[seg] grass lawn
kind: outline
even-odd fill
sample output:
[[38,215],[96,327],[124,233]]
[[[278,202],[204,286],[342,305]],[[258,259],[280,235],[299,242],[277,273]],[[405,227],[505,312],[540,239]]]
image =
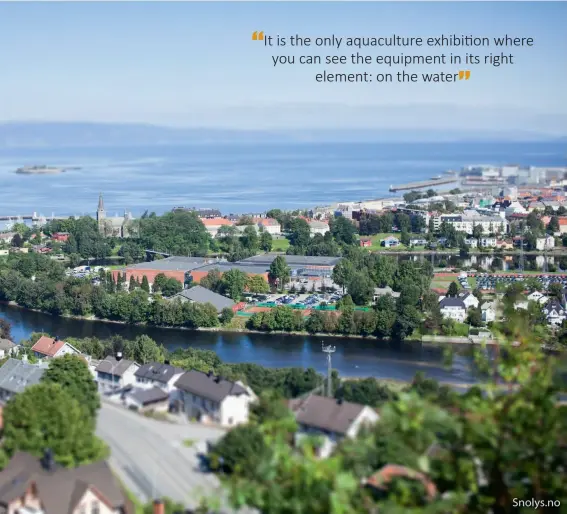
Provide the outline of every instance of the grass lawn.
[[290,245],[289,239],[283,238],[281,239],[273,239],[272,242],[272,251],[281,251],[286,252]]
[[[399,240],[402,234],[390,233],[381,233],[369,237],[372,242],[372,246],[367,248],[372,251],[381,251],[379,250],[388,251],[407,251],[407,247],[401,244],[395,247],[387,248],[381,245],[380,241],[388,237],[395,237]],[[365,238],[367,236],[362,236]]]
[[470,286],[472,290],[476,289],[477,285],[476,277],[468,277],[467,279]]

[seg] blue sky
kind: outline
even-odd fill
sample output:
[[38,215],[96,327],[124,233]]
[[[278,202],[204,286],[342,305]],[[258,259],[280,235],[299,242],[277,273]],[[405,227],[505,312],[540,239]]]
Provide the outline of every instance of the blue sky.
[[[567,13],[566,2],[475,2],[283,3],[262,2],[163,3],[11,3],[0,3],[0,99],[0,120],[59,120],[138,121],[181,125],[267,126],[276,118],[282,125],[301,126],[332,111],[337,113],[332,123],[339,124],[346,105],[358,106],[346,115],[354,125],[366,115],[383,112],[384,121],[398,119],[397,106],[410,118],[414,104],[416,116],[424,118],[471,116],[482,111],[499,126],[506,121],[515,126],[517,110],[534,113],[541,124],[562,124],[567,117],[567,99],[563,92],[567,79],[567,32],[563,29]],[[535,47],[508,50],[516,56],[517,65],[497,67],[471,67],[471,81],[452,84],[317,84],[313,76],[328,66],[272,66],[271,54],[343,54],[342,49],[304,48],[292,53],[290,48],[271,49],[251,40],[253,30],[263,30],[267,34],[318,36],[387,36],[393,34],[424,37],[456,33],[491,37],[506,34],[535,38]],[[371,55],[403,52],[409,54],[429,52],[425,49],[369,48],[360,52]],[[341,71],[363,71],[367,68],[341,67]],[[457,71],[450,64],[439,71]],[[484,49],[469,49],[475,53],[485,53]]]

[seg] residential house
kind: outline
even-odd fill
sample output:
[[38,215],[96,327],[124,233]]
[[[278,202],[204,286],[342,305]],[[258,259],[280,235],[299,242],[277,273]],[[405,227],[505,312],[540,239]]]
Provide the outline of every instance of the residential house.
[[8,356],[16,355],[19,350],[19,346],[7,339],[0,338],[0,360]]
[[256,401],[257,397],[251,389],[239,381],[235,382],[226,379],[221,376],[215,376],[212,372],[206,373],[194,370],[185,373],[178,379],[175,385],[181,392],[181,400],[184,412],[191,418],[196,418],[202,421],[217,423],[224,426],[231,426],[248,422],[250,404]]
[[135,514],[135,508],[125,491],[114,475],[108,463],[103,461],[73,468],[64,468],[56,464],[51,451],[47,450],[43,458],[39,459],[25,452],[16,452],[0,475],[0,512],[8,514]]
[[80,351],[68,343],[61,340],[57,337],[53,338],[46,336],[41,336],[31,349],[35,356],[41,359],[48,358],[54,358],[69,354],[76,355],[80,355]]
[[277,235],[281,234],[281,226],[279,222],[275,219],[271,218],[265,218],[254,218],[254,222],[257,226],[259,230],[262,229],[272,235]]
[[496,320],[497,310],[495,302],[484,302],[481,307],[482,321],[486,323],[493,322]]
[[547,319],[548,323],[552,325],[561,325],[566,318],[567,320],[567,314],[564,308],[559,301],[555,300],[551,300],[544,306],[542,310]]
[[57,232],[52,234],[51,239],[58,242],[67,242],[69,238],[70,234],[67,232]]
[[310,230],[310,235],[313,236],[317,234],[325,235],[326,233],[330,231],[329,224],[325,222],[316,220],[309,220],[308,223]]
[[413,246],[426,246],[427,244],[427,240],[425,239],[410,239],[410,245]]
[[396,247],[400,245],[400,240],[397,238],[393,236],[389,236],[384,239],[381,240],[381,245],[387,248],[394,247]]
[[181,400],[179,392],[175,385],[177,381],[186,371],[182,369],[171,365],[167,362],[163,363],[152,362],[141,365],[135,372],[135,387],[141,389],[151,389],[158,388],[166,392],[169,399],[169,404],[176,405]]
[[296,443],[300,443],[302,439],[308,436],[317,436],[323,439],[318,449],[318,456],[324,458],[328,457],[339,442],[346,437],[353,438],[357,435],[362,427],[376,423],[379,419],[378,413],[373,409],[365,405],[338,400],[328,397],[311,394],[304,398],[290,400],[289,405],[290,410],[294,413],[299,429],[296,435]]
[[465,245],[469,246],[471,248],[477,248],[478,246],[478,239],[474,238],[465,238],[464,241]]
[[135,373],[140,367],[140,365],[130,360],[122,359],[122,355],[119,351],[115,356],[108,356],[101,360],[95,369],[96,373],[96,379],[100,392],[111,392],[125,387],[134,385],[136,381]]
[[24,391],[28,386],[38,384],[45,371],[46,367],[31,364],[23,360],[9,358],[0,369],[0,404],[7,402],[15,395]]
[[558,218],[559,226],[559,231],[560,235],[567,233],[567,217],[560,217]]
[[155,387],[148,388],[132,387],[124,393],[122,399],[125,406],[132,410],[135,410],[141,412],[151,411],[166,412],[170,409],[170,395],[165,391],[159,387],[153,386]]
[[466,318],[466,308],[465,304],[462,299],[458,298],[450,297],[444,297],[439,303],[440,311],[443,317],[446,318],[452,319],[459,322],[464,322]]
[[539,303],[540,305],[544,305],[550,300],[547,296],[540,292],[536,291],[534,291],[527,296],[528,301],[531,301]]
[[401,293],[393,291],[392,287],[387,286],[383,288],[374,288],[373,302],[374,301],[375,302],[382,296],[390,295],[394,298],[398,298],[399,297]]
[[222,226],[233,226],[234,222],[228,219],[224,218],[216,217],[218,218],[201,218],[201,221],[205,227],[208,233],[214,238],[217,234],[219,230]]
[[487,248],[495,248],[497,245],[497,238],[493,237],[484,237],[480,238],[479,243],[480,247]]
[[372,245],[372,243],[371,239],[363,238],[362,237],[359,241],[360,248],[361,247],[371,247]]
[[210,303],[215,306],[215,307],[219,313],[225,308],[233,309],[236,305],[234,301],[224,296],[214,292],[200,285],[196,285],[190,288],[182,290],[181,292],[173,296],[171,299],[178,299],[184,302],[199,303],[203,304],[206,303]]
[[478,299],[473,293],[469,292],[463,292],[459,293],[458,298],[462,300],[465,305],[465,307],[467,310],[471,308],[477,308],[479,304],[479,300]]
[[553,236],[548,235],[548,236],[541,238],[537,238],[536,241],[536,249],[540,251],[549,250],[555,247],[555,240]]

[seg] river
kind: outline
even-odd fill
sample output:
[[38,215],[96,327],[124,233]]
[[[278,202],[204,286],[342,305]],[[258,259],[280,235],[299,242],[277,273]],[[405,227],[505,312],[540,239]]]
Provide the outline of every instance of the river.
[[[0,318],[6,318],[12,325],[13,338],[17,341],[28,338],[34,332],[44,332],[64,338],[69,337],[97,337],[103,339],[117,334],[130,339],[142,334],[146,334],[170,350],[187,346],[215,351],[223,361],[231,363],[249,362],[268,367],[287,367],[291,366],[312,367],[321,373],[326,371],[326,355],[320,350],[323,338],[308,336],[251,334],[224,332],[212,332],[133,326],[111,323],[54,317],[49,315],[30,311],[0,303]],[[373,339],[337,338],[326,337],[323,342],[336,346],[336,351],[332,356],[332,366],[344,377],[374,377],[410,381],[417,371],[421,371],[428,376],[444,382],[472,384],[475,380],[470,370],[470,359],[464,355],[455,355],[451,369],[444,368],[443,347],[434,345],[396,341],[388,342]]]

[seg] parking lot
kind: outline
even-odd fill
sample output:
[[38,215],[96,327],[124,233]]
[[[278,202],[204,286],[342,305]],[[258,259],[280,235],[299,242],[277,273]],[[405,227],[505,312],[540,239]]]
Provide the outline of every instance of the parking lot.
[[498,284],[506,287],[514,283],[525,281],[528,278],[533,278],[540,282],[542,290],[547,290],[551,284],[560,284],[563,288],[567,288],[567,277],[563,275],[506,275],[482,273],[474,275],[476,278],[477,287],[482,290],[495,290]]
[[343,296],[342,293],[335,292],[333,293],[315,293],[293,294],[289,293],[285,294],[277,294],[263,295],[250,302],[252,304],[260,304],[272,307],[283,305],[293,306],[299,308],[304,308],[309,309],[322,305],[330,305],[334,304]]

